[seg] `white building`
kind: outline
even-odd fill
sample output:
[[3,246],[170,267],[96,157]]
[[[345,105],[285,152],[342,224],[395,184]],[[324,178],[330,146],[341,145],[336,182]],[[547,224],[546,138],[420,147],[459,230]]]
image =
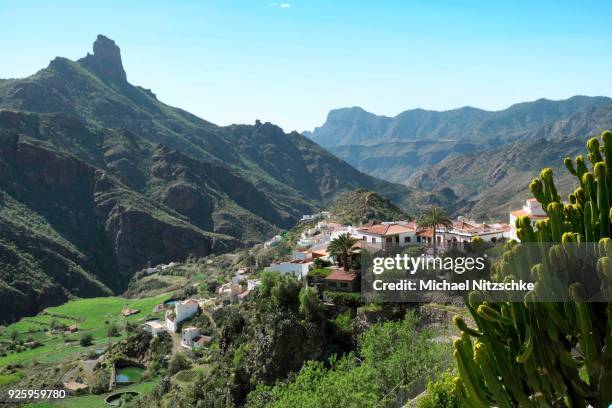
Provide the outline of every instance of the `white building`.
[[310,268],[312,267],[313,263],[312,259],[307,260],[294,260],[287,262],[274,262],[264,270],[267,271],[274,271],[278,272],[283,275],[290,273],[294,275],[297,279],[301,279],[305,278]]
[[280,235],[276,235],[264,243],[264,247],[267,248],[273,247],[274,246],[280,242],[282,238]]
[[238,284],[232,282],[230,283],[226,283],[219,287],[217,291],[218,295],[222,301],[226,301],[232,303],[237,300],[237,296],[243,292],[242,286]]
[[304,261],[312,259],[312,253],[307,250],[303,250],[297,249],[292,251],[292,260],[300,260]]
[[247,280],[247,291],[251,291],[260,286],[261,282],[259,279],[250,279],[252,280]]
[[510,238],[520,241],[516,234],[516,227],[515,223],[518,218],[524,216],[528,216],[531,221],[531,225],[535,227],[535,222],[539,220],[544,220],[548,218],[546,213],[541,206],[541,205],[535,198],[527,199],[525,203],[521,209],[510,212],[509,219],[510,229]]
[[389,223],[377,224],[370,223],[362,225],[358,232],[361,235],[363,240],[367,243],[383,246],[390,245],[404,246],[416,242],[416,228],[411,226],[409,223]]
[[172,312],[168,311],[166,314],[166,325],[169,331],[176,332],[178,328],[178,323],[182,322],[197,313],[199,305],[197,301],[193,299],[189,299],[184,301],[177,301],[174,306],[174,310]]
[[156,337],[163,331],[165,331],[166,327],[158,320],[147,321],[143,326],[143,330],[149,333],[154,337]]
[[473,220],[466,219],[465,217],[458,217],[458,219],[452,222],[452,226],[447,229],[439,228],[437,230],[438,242],[442,239],[447,243],[462,242],[471,242],[473,237],[478,236],[485,241],[492,242],[496,242],[505,239],[510,238],[511,234],[511,230],[509,225],[500,223],[493,224],[479,223]]
[[194,327],[188,327],[181,330],[181,346],[184,347],[191,349],[193,346],[193,339],[200,335],[200,331],[198,328]]

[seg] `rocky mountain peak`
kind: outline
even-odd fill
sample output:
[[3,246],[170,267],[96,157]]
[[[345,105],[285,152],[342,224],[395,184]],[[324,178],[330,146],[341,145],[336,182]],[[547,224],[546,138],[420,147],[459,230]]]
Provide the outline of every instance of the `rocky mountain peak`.
[[93,55],[88,53],[86,57],[79,60],[82,65],[102,77],[108,79],[122,81],[127,81],[126,74],[122,64],[121,53],[119,48],[114,41],[103,35],[98,35],[96,40],[93,45]]

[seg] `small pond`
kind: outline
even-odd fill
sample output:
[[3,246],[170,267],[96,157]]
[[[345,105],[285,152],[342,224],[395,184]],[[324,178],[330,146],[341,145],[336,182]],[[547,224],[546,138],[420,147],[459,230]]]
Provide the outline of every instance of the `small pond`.
[[105,402],[110,406],[119,407],[127,403],[137,397],[140,393],[133,391],[127,391],[125,392],[121,392],[112,394],[105,398]]
[[127,366],[120,368],[116,368],[116,372],[115,379],[118,385],[135,383],[140,381],[144,373],[144,369],[139,367],[131,366]]

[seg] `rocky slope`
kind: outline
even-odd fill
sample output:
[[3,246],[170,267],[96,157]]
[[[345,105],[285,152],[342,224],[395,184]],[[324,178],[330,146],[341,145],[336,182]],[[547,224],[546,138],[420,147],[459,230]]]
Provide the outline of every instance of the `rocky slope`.
[[452,189],[456,195],[463,198],[464,202],[456,208],[456,212],[467,213],[476,217],[498,219],[507,217],[508,210],[518,208],[529,195],[527,187],[532,178],[537,176],[542,168],[551,167],[555,172],[555,180],[561,192],[565,195],[574,189],[575,179],[568,174],[563,164],[563,157],[576,155],[583,151],[586,140],[608,129],[612,129],[612,107],[603,107],[573,115],[566,120],[553,123],[542,128],[540,134],[548,136],[515,143],[499,148],[468,154],[456,154],[448,157],[430,168],[417,173],[408,181],[414,185],[427,190]]
[[545,132],[562,127],[575,114],[596,112],[599,107],[612,106],[612,98],[576,96],[566,100],[554,101],[544,99],[514,105],[504,110],[492,112],[468,107],[442,112],[418,109],[406,111],[394,117],[377,116],[358,108],[348,108],[331,111],[325,124],[305,134],[360,170],[372,175],[394,182],[410,185],[409,180],[417,172],[426,169],[452,155],[473,153],[493,149],[513,143],[554,136]]
[[94,44],[94,53],[76,61],[58,57],[32,77],[0,81],[0,300],[3,312],[2,321],[10,321],[73,296],[97,296],[122,291],[134,272],[148,265],[221,252],[258,242],[294,224],[301,215],[325,206],[339,193],[362,187],[381,193],[410,211],[439,199],[433,195],[365,175],[296,132],[288,134],[270,123],[221,127],[159,101],[151,91],[128,83],[117,44],[100,35]]

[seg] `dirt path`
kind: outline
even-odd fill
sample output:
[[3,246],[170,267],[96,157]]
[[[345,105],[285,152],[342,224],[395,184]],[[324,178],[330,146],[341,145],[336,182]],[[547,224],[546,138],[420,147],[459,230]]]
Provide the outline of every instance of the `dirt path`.
[[181,341],[181,334],[179,333],[168,333],[171,335],[173,343],[172,351],[172,355],[176,354],[182,350]]

